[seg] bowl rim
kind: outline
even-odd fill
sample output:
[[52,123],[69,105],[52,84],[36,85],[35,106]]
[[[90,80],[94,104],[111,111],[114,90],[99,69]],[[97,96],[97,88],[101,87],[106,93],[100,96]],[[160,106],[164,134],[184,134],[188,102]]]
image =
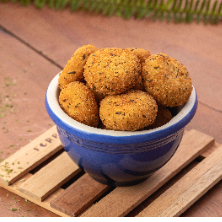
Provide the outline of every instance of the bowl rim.
[[[106,142],[106,139],[112,139],[108,142],[115,142],[116,139],[122,139],[124,144],[124,140],[129,139],[133,137],[150,137],[145,140],[151,140],[166,136],[176,132],[187,125],[196,113],[197,105],[198,101],[197,100],[197,96],[196,91],[194,85],[189,99],[187,103],[183,107],[177,115],[172,118],[169,122],[162,126],[154,129],[137,131],[131,132],[133,131],[118,131],[102,129],[89,126],[81,123],[68,116],[61,108],[58,101],[58,96],[59,90],[58,85],[58,81],[60,73],[58,73],[51,81],[47,89],[45,99],[45,103],[46,109],[49,115],[56,125],[68,131],[70,131],[78,136],[86,138],[97,141],[99,136],[100,137],[99,141],[103,141]],[[102,140],[101,137],[105,137]],[[113,137],[115,139],[112,141]]]

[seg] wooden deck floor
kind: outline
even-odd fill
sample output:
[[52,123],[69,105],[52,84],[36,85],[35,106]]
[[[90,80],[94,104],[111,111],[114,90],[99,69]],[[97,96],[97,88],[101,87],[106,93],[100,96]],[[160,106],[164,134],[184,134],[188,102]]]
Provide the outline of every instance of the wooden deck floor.
[[[195,129],[213,137],[218,143],[222,143],[222,33],[221,22],[217,25],[205,25],[201,23],[181,24],[169,23],[157,21],[155,22],[150,19],[139,20],[133,19],[126,20],[116,17],[106,17],[83,12],[70,13],[69,9],[58,11],[46,8],[39,10],[33,6],[23,7],[16,3],[0,3],[0,110],[0,157],[5,159],[48,129],[53,125],[45,109],[44,104],[45,93],[50,80],[61,70],[77,48],[85,44],[91,43],[100,48],[105,47],[119,47],[123,48],[130,47],[143,48],[149,50],[151,54],[163,52],[177,59],[187,67],[198,95],[199,104],[197,112],[192,121],[188,124],[187,129]],[[24,216],[24,212],[30,216],[57,216],[49,211],[28,202],[21,198],[15,203],[19,198],[0,187],[0,216]],[[222,216],[222,183],[220,182],[183,214],[183,216]],[[19,210],[15,211],[10,210],[21,206],[23,210],[23,215]]]

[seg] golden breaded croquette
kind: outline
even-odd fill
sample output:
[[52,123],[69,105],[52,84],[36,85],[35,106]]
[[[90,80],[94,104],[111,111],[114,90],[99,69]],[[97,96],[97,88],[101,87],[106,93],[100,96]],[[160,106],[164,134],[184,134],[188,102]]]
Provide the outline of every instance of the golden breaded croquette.
[[87,82],[86,81],[86,86],[92,91],[98,104],[99,104],[101,100],[106,96],[104,95],[100,92],[99,92],[92,88],[93,89],[90,88]]
[[68,62],[62,71],[59,78],[59,85],[60,89],[64,88],[64,86],[74,81],[83,81],[84,78],[83,75],[84,66],[87,60],[89,55],[97,50],[98,50],[94,45],[90,44],[86,45],[85,45],[77,49],[74,54]]
[[138,90],[146,91],[144,85],[142,75],[139,75],[135,85],[133,88],[133,89]]
[[99,122],[99,115],[98,106],[94,95],[89,88],[82,83],[77,81],[74,81],[65,86],[61,91],[59,97],[59,103],[62,109],[71,117],[77,121],[82,123],[93,127],[97,127]]
[[[136,55],[140,60],[141,65],[143,65],[143,64],[147,58],[151,55],[149,51],[142,48],[127,48],[125,49]],[[141,71],[139,69],[139,75],[135,85],[132,89],[139,90],[145,91],[145,86],[144,88],[143,80],[141,75]]]
[[143,64],[147,58],[151,55],[149,51],[142,48],[126,48],[126,50],[128,50],[137,56],[140,60],[141,64]]
[[152,129],[163,126],[164,125],[169,122],[172,118],[172,115],[168,108],[167,108],[163,106],[158,106],[158,111],[157,116],[153,124],[151,125],[150,125],[149,129]]
[[142,68],[142,74],[146,91],[154,97],[159,105],[170,107],[180,106],[188,101],[192,91],[192,82],[188,72],[184,65],[183,65],[175,59],[163,53],[158,53],[160,54],[156,54],[149,56]]
[[106,129],[116,130],[123,131],[133,131],[141,129],[153,123],[156,118],[157,113],[158,109],[158,106],[156,102],[153,97],[145,92],[138,90],[131,90],[126,93],[119,95],[110,95],[105,97],[100,103],[99,115],[102,122],[106,127]]
[[136,84],[137,78],[138,80],[139,70],[141,73],[141,65],[138,57],[133,54],[127,50],[116,48],[107,48],[98,50],[91,54],[88,59],[84,68],[84,77],[90,88],[103,95],[111,95],[120,94],[125,92],[132,88]]

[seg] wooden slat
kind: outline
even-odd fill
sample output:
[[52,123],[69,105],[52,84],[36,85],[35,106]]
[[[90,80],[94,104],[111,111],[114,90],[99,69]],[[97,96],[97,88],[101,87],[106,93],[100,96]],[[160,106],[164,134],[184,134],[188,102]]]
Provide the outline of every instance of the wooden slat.
[[54,126],[47,131],[25,146],[5,160],[0,164],[0,182],[7,185],[11,184],[18,179],[29,172],[41,163],[60,150],[63,149],[59,138],[56,130],[56,126]]
[[[52,207],[58,210],[71,216],[77,216],[81,213],[100,196],[110,188],[109,186],[103,185],[99,183],[94,180],[87,174],[84,175],[84,176],[79,179],[73,184],[69,187],[60,195],[56,198],[50,203],[51,207]],[[188,131],[184,130],[184,136]]]
[[222,145],[216,142],[212,145],[214,146],[212,146],[208,149],[202,153],[201,153],[200,157],[205,158],[213,152],[219,147]]
[[56,198],[50,203],[52,207],[62,212],[71,216],[76,216],[78,215],[88,207],[97,199],[112,187],[108,186],[100,183],[91,178],[88,174],[84,174],[84,175],[69,187],[60,195]]
[[[50,81],[61,69],[54,65],[28,46],[11,35],[3,31],[1,26],[0,30],[0,59],[1,63],[0,74],[0,92],[1,98],[0,109],[1,115],[0,113],[0,161],[7,158],[43,133],[47,131],[53,123],[45,109],[44,101],[46,90]],[[0,208],[0,217],[9,217],[22,216],[22,212],[19,210],[15,211],[9,210],[12,208],[11,203],[12,200],[11,195],[7,190],[0,188],[1,203]],[[40,207],[35,210],[35,204],[28,204],[23,207],[24,201],[22,198],[13,208],[18,208],[31,210],[25,215],[34,216],[38,214],[38,216],[55,216],[54,214]],[[11,82],[10,86],[5,87],[5,80]],[[10,105],[10,107],[6,107],[5,111],[2,113],[4,105]],[[9,193],[10,198],[4,198]],[[19,6],[17,13],[19,13],[20,8]],[[27,155],[25,159],[30,159]],[[1,25],[3,20],[0,18]],[[0,8],[3,6],[0,2]],[[1,116],[4,113],[4,117]],[[2,202],[4,199],[4,205]]]
[[192,130],[185,134],[177,151],[170,161],[163,167],[159,170],[153,174],[144,182],[140,184],[134,186],[128,187],[118,187],[111,192],[96,204],[89,209],[84,212],[81,216],[84,217],[88,216],[89,217],[99,216],[102,217],[109,217],[124,216],[148,197],[179,172],[183,168],[187,165],[193,160],[201,153],[208,148],[214,143],[214,138],[211,137],[195,130]]
[[36,199],[37,200],[42,201],[60,187],[74,176],[80,172],[81,170],[72,160],[65,151],[48,164],[42,168],[28,180],[19,187],[19,190],[29,196]]
[[28,196],[20,191],[19,190],[18,188],[27,180],[33,176],[33,175],[29,173],[25,175],[17,181],[13,183],[13,184],[9,186],[4,184],[0,182],[0,187],[1,187],[11,192],[32,202],[54,213],[63,217],[67,217],[69,216],[53,208],[51,208],[50,203],[50,202],[64,191],[62,188],[60,188],[51,195],[45,199],[45,200],[41,202],[32,197]]
[[138,216],[145,217],[168,217],[179,216],[186,210],[202,196],[211,188],[218,182],[222,179],[222,146],[219,147],[205,159],[195,167],[176,183],[155,200],[145,209],[138,214]]

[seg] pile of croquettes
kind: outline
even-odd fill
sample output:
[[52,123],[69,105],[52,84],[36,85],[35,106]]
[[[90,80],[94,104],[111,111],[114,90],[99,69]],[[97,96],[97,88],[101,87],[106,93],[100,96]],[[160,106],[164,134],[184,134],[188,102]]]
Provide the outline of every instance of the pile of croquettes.
[[188,101],[192,91],[192,82],[189,74],[185,66],[175,59],[163,53],[153,54],[151,55],[149,51],[142,48],[105,48],[99,49],[92,44],[88,44],[77,49],[60,74],[58,84],[59,89],[60,87],[59,103],[64,112],[72,118],[81,123],[90,126],[108,130],[123,131],[133,131],[160,127],[170,121],[173,117],[169,108],[183,105]]

